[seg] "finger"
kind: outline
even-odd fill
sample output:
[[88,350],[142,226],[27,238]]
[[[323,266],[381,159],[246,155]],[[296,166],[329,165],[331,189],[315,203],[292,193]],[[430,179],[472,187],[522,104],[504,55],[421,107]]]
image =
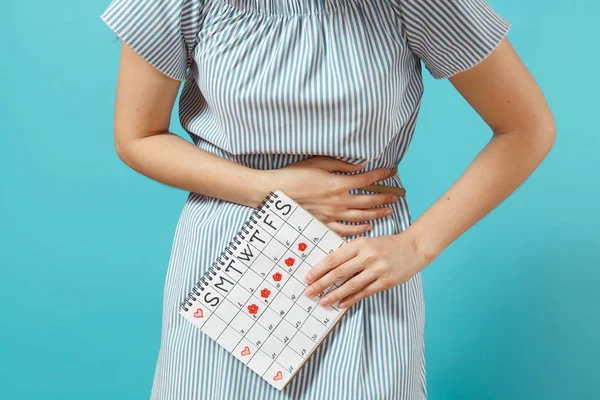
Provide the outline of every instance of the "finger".
[[394,175],[389,168],[376,168],[378,169],[371,170],[356,174],[349,175],[347,181],[348,181],[349,189],[354,189],[366,186],[386,178],[390,177]]
[[346,308],[350,307],[359,301],[363,299],[384,289],[384,288],[379,282],[379,280],[374,280],[369,284],[365,286],[360,290],[349,295],[341,299],[338,304],[340,308]]
[[321,277],[326,273],[353,258],[357,255],[358,251],[357,245],[353,245],[354,241],[353,241],[338,248],[324,257],[310,269],[304,277],[305,283],[310,284]]
[[393,209],[390,207],[376,207],[376,208],[365,210],[360,210],[348,209],[340,211],[335,217],[336,219],[341,220],[352,222],[362,222],[376,219],[385,217],[393,214]]
[[361,271],[364,269],[364,263],[360,262],[356,257],[331,270],[323,276],[313,281],[305,290],[304,294],[310,297],[322,292],[335,283],[351,277],[352,275]]
[[368,209],[374,207],[380,206],[385,204],[394,203],[398,202],[399,196],[389,193],[365,194],[352,194],[348,193],[348,196],[343,198],[342,202],[345,208],[352,209]]
[[358,165],[347,162],[340,160],[334,160],[331,167],[330,171],[349,173],[359,171],[367,166],[368,163],[366,162],[362,164],[358,164]]
[[344,224],[340,222],[336,221],[331,222],[324,224],[341,236],[352,236],[359,235],[370,230],[371,230],[371,225],[367,223],[359,224]]
[[328,293],[319,300],[319,304],[322,306],[326,306],[334,303],[342,299],[360,291],[369,284],[377,279],[377,276],[368,271],[364,271],[348,280],[344,284]]
[[333,158],[329,156],[315,156],[311,158],[314,159],[315,166],[329,171],[351,172],[358,171],[366,167],[367,162],[358,165],[347,162],[339,159]]

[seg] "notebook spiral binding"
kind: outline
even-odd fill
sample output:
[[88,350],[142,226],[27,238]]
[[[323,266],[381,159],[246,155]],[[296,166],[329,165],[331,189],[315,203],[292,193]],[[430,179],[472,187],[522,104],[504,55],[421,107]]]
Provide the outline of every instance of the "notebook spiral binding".
[[230,260],[226,253],[233,255],[231,248],[236,249],[234,242],[238,244],[242,244],[237,238],[245,239],[244,233],[248,234],[250,232],[246,228],[253,229],[252,222],[256,223],[260,222],[253,218],[261,219],[266,210],[278,195],[271,190],[266,197],[261,203],[251,214],[234,236],[234,238],[229,242],[224,251],[220,253],[216,260],[195,285],[180,304],[181,308],[187,312],[190,309],[186,306],[193,306],[192,302],[197,300],[197,296],[201,296],[202,292],[209,283],[213,278],[211,275],[218,275],[214,270],[219,270],[226,264],[221,259]]

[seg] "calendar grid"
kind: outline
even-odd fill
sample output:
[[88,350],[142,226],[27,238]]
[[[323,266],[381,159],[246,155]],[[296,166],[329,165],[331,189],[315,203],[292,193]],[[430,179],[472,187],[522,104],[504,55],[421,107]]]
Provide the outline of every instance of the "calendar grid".
[[[285,315],[287,315],[291,309],[291,306],[286,313],[281,318],[281,319],[274,328],[270,331],[268,336],[262,342],[261,346],[257,348],[257,352],[261,348],[264,343],[273,335],[273,333],[281,323],[281,322],[285,320]],[[293,351],[301,357],[303,357],[303,355],[298,353],[295,349],[289,346],[289,344],[300,331],[301,326],[303,325],[306,320],[304,320],[302,324],[300,326],[296,327],[296,331],[294,335],[286,342],[283,343],[289,348],[289,349]],[[276,232],[275,231],[275,235],[268,235],[271,237],[269,241],[265,244],[265,248],[268,246],[271,241],[276,240],[283,245],[288,247],[284,248],[289,251],[293,243],[289,245],[280,242],[275,236],[277,232],[279,232],[281,228]],[[281,289],[276,296],[283,295],[289,298]],[[287,219],[282,219],[284,223],[284,224],[288,224],[289,226],[293,226],[287,222]],[[294,279],[298,281],[293,275],[294,274],[290,274],[290,279]],[[244,336],[236,345],[236,346],[240,344],[244,339]],[[267,371],[271,365],[277,360],[273,359],[273,362],[267,367]],[[264,278],[261,282],[261,284],[267,281],[267,280],[268,279]],[[303,228],[303,229],[310,224],[310,220]],[[254,357],[254,353],[248,361],[249,364],[250,360]],[[294,210],[290,212],[291,216],[296,209],[295,207]],[[277,267],[277,265],[275,265],[271,270],[271,271]],[[258,318],[253,324],[253,325],[257,323],[258,323]],[[260,253],[264,255],[262,251],[257,249]],[[305,286],[303,282],[299,282]],[[239,312],[243,312],[242,308]],[[289,299],[293,301],[296,299]],[[285,250],[283,253],[285,254]],[[294,301],[294,305],[296,304]],[[309,340],[311,339],[307,337]],[[301,235],[301,233],[298,234]],[[325,232],[324,235],[326,234]],[[311,251],[312,253],[312,248]]]
[[[273,329],[266,338],[262,341],[260,346],[257,345],[257,352],[272,334],[273,336],[273,332],[285,318],[285,316],[289,313],[289,309],[284,316],[281,317],[281,321]],[[226,326],[223,330],[219,335],[216,340],[223,334],[228,327],[231,327],[231,321],[235,320],[235,319],[239,313],[244,313],[245,316],[244,310],[242,306],[237,313],[233,317],[230,322],[228,322]],[[245,239],[243,239],[248,245],[252,246],[254,250],[256,250],[259,254],[266,255],[260,250],[254,246]],[[264,247],[266,248],[271,241],[275,239],[276,240],[274,235],[268,234],[270,238],[268,242],[266,242]],[[248,333],[252,327],[258,323],[258,318],[256,318],[253,322],[251,326],[247,328]],[[238,346],[245,338],[245,336],[241,336],[243,337],[235,344],[234,348]],[[248,266],[248,269],[251,270],[252,266],[256,261],[259,257],[255,257],[254,261]],[[215,312],[207,319],[205,323],[209,323],[210,318],[211,316],[216,314],[216,310],[220,307],[216,307],[218,308],[215,308]],[[253,357],[254,359],[255,354],[254,352],[248,360],[248,364],[250,362]],[[236,285],[239,285],[239,281],[237,282],[236,282],[234,286],[231,290],[233,290]],[[294,275],[289,274],[291,279],[295,279]],[[278,295],[281,294],[285,295],[286,294],[281,291],[279,291]],[[290,215],[297,209],[295,208],[291,211],[289,215]],[[300,356],[293,348],[289,348],[293,351]],[[283,222],[287,224],[287,220],[286,220],[282,218]],[[261,284],[267,280],[263,278],[261,282]],[[250,293],[250,297],[254,296],[254,293]],[[295,335],[293,337],[288,340],[288,342],[292,342],[291,341]],[[286,250],[289,250],[290,247],[287,247]],[[267,369],[273,364],[271,363]],[[286,341],[283,343],[287,345]],[[223,298],[223,300],[228,300],[224,298]],[[281,228],[275,233],[276,234]],[[277,215],[280,217],[282,216]],[[281,243],[284,245],[286,244]],[[244,290],[246,290],[245,287]],[[272,361],[275,362],[275,360]]]
[[[297,331],[296,332],[292,338],[290,338],[290,342],[292,341],[295,336],[299,333],[301,333],[313,342],[317,342],[316,341],[305,335],[301,330],[304,325],[312,315],[315,309],[319,306],[317,302],[317,305],[311,309],[307,316],[304,320],[301,325],[297,327]],[[311,241],[311,243],[314,243],[315,245],[306,256],[307,258],[313,250],[314,252],[314,248],[318,248],[324,252],[326,250],[321,248],[320,249],[319,244],[324,237],[327,233],[326,231],[319,239],[319,241],[315,243]],[[324,326],[327,327],[327,325],[322,323],[321,319],[315,318],[316,320]],[[286,220],[285,219],[284,222],[293,228],[295,228]],[[304,226],[302,232],[309,224],[313,221],[308,221],[310,222]],[[306,289],[307,285],[303,283],[305,282],[300,282]],[[293,244],[292,242],[287,249],[289,250]],[[293,274],[292,276],[291,274],[291,278],[295,279],[298,281]],[[299,234],[303,236],[301,231]],[[304,355],[300,354],[300,356],[304,357]],[[306,239],[310,241],[307,237]],[[338,311],[337,308],[336,311]]]
[[[296,331],[294,335],[286,342],[284,342],[289,348],[301,357],[304,357],[304,355],[298,353],[293,347],[289,347],[288,343],[294,339],[298,333],[302,333],[302,335],[313,342],[316,342],[301,331],[302,326],[304,325],[316,307],[312,309],[310,313],[307,313],[307,317],[304,320],[300,326],[296,327]],[[277,327],[285,318],[286,313],[281,319],[281,321],[270,331],[268,336],[261,342],[261,346],[256,349],[259,351],[262,346],[273,334],[273,332]],[[220,337],[227,327],[231,327],[231,321],[235,320],[237,314],[244,312],[242,307],[231,320],[230,322],[226,323],[226,327],[223,330],[219,336]],[[213,315],[217,318],[221,319],[216,312],[219,307],[216,307],[215,310],[206,322],[207,324],[209,320]],[[264,254],[263,252],[248,242],[244,241],[260,254]],[[255,324],[261,325],[257,319],[253,321],[251,326],[247,328],[248,332]],[[265,248],[273,239],[277,239],[273,236],[269,235],[271,237],[265,245]],[[315,318],[317,322],[326,327],[328,326],[319,319]],[[238,346],[244,339],[244,335],[239,341],[238,341],[234,347]],[[325,235],[325,233],[315,245],[315,247],[319,248],[322,250],[325,250],[317,246],[324,235]],[[222,300],[223,302],[227,302],[231,304],[234,304],[224,297]],[[284,292],[280,291],[278,294],[288,296]],[[255,354],[252,354],[248,361],[249,362],[253,358]],[[290,275],[290,279],[294,279],[298,281],[293,275]],[[261,284],[265,282],[267,278],[263,278]],[[284,222],[291,226],[285,219]],[[289,245],[286,250],[290,249],[291,245]],[[250,293],[251,298],[255,293]],[[251,269],[253,262],[248,268]],[[300,282],[300,283],[305,287],[307,286]],[[239,284],[237,281],[234,286]],[[275,358],[271,364],[276,361]],[[275,266],[271,271],[277,267]],[[310,251],[307,255],[310,255]],[[291,297],[290,300],[294,300]],[[313,250],[311,248],[311,253]],[[283,245],[287,244],[282,243]],[[233,305],[238,307],[235,304]],[[301,235],[301,233],[298,234]],[[289,314],[289,309],[288,312]],[[282,242],[278,240],[280,242]]]
[[[271,239],[265,244],[265,249],[271,241],[276,240],[280,243],[285,246],[286,251],[290,249],[293,243],[288,246],[277,239],[276,238],[276,234],[281,230],[281,226],[274,235],[270,235]],[[262,344],[268,340],[272,335],[276,328],[285,320],[285,316],[291,311],[291,306],[286,313],[282,316],[280,320],[277,324],[269,334]],[[295,349],[294,349],[289,346],[289,342],[291,342],[295,336],[299,331],[298,329],[295,333],[287,342],[283,342],[289,349],[293,351],[301,357],[303,356],[297,353]],[[287,296],[281,289],[276,296],[282,295]],[[282,218],[284,224],[287,224],[291,226],[292,225],[287,222],[287,218],[285,219]],[[276,360],[274,357],[272,362],[267,369],[268,371],[272,364],[276,362]],[[295,207],[288,215],[292,215],[296,209]],[[290,279],[295,279],[295,277],[290,273]],[[235,345],[237,346],[245,338],[241,337],[243,338]],[[267,278],[263,278],[261,284],[265,282]],[[255,356],[253,355],[248,361],[248,364],[253,357]],[[271,271],[277,267],[277,264],[271,270]],[[256,349],[259,351],[262,345]],[[311,222],[309,221],[304,228]],[[255,323],[258,323],[258,318],[257,320]],[[290,298],[291,301],[295,300]],[[240,310],[241,313],[244,310]],[[258,250],[263,254],[262,251]],[[282,253],[285,254],[285,251]],[[295,328],[299,329],[299,327]],[[251,268],[252,266],[248,267]]]
[[[277,387],[273,381],[283,380],[282,370],[290,373],[281,384],[286,385],[300,369],[335,325],[344,313],[335,305],[321,306],[318,302],[322,296],[338,287],[335,283],[309,299],[304,293],[307,286],[302,278],[306,267],[311,268],[314,264],[310,256],[321,258],[315,249],[326,255],[335,249],[327,246],[333,239],[326,239],[330,229],[280,191],[276,191],[281,197],[273,196],[291,208],[284,213],[275,211],[275,204],[266,205],[262,216],[256,214],[245,236],[238,241],[235,253],[230,252],[231,260],[228,266],[219,268],[220,284],[207,283],[205,288],[211,288],[218,300],[215,305],[205,304],[210,301],[199,295],[195,302],[211,312],[198,328],[206,332],[212,332],[211,338],[272,385]],[[273,351],[264,350],[267,344],[274,346]],[[223,278],[232,286],[224,289]],[[274,373],[274,366],[278,367],[274,377],[265,376]],[[242,264],[233,268],[235,259]],[[193,316],[181,313],[193,322]],[[255,238],[263,244],[250,243]],[[222,290],[227,294],[223,295],[215,290]],[[236,299],[227,298],[235,293]],[[342,238],[339,247],[346,243]],[[237,274],[229,272],[230,266]],[[273,217],[272,221],[267,222],[267,217]],[[304,234],[310,229],[313,234]],[[253,304],[256,310],[249,310]],[[298,253],[294,248],[298,243]],[[242,347],[241,356],[237,354]],[[296,220],[291,222],[293,216]]]

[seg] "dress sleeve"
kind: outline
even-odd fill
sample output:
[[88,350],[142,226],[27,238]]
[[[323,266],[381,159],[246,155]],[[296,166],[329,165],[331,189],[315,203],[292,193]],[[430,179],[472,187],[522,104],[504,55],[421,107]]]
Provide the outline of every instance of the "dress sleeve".
[[438,79],[447,78],[455,74],[469,69],[484,60],[500,43],[506,35],[511,25],[489,6],[485,0],[398,0],[400,7],[407,42],[412,51],[420,58],[434,78]]
[[102,21],[124,42],[128,45],[140,56],[164,74],[174,79],[184,81],[187,75],[187,69],[191,64],[191,53],[195,47],[202,7],[202,0],[113,0],[101,16]]

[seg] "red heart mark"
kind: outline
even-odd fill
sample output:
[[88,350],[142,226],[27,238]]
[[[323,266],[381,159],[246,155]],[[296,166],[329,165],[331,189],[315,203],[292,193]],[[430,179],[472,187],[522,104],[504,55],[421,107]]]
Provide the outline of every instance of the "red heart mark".
[[283,378],[282,373],[281,371],[277,371],[277,373],[273,378],[274,381],[278,381],[282,379]]
[[244,346],[246,347],[241,351],[241,355],[244,356],[250,355],[250,350],[248,346]]
[[261,293],[261,297],[266,298],[268,298],[271,293],[271,291],[269,289],[265,288],[259,293]]
[[307,244],[303,242],[302,242],[298,244],[298,249],[303,252],[307,248]]
[[203,310],[200,308],[199,308],[195,311],[194,316],[196,318],[203,318]]
[[285,260],[285,264],[288,266],[293,266],[295,261],[295,259],[291,257],[290,257]]
[[250,314],[256,314],[258,310],[258,306],[256,304],[252,304],[247,307]]
[[273,280],[278,282],[281,281],[282,277],[282,275],[278,272],[273,275],[272,276]]

